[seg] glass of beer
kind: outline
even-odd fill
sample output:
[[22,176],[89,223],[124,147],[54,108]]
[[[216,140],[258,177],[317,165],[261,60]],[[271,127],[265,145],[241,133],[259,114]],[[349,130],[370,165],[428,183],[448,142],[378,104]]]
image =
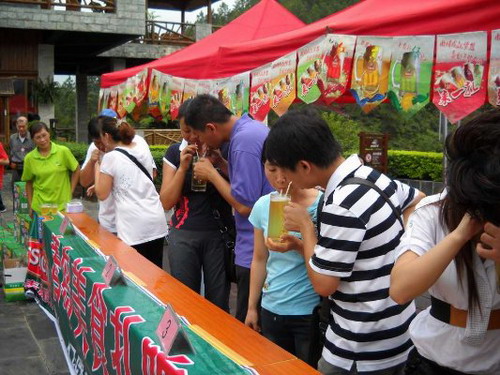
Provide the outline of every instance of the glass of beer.
[[54,203],[50,204],[50,213],[53,215],[57,215],[58,211],[58,205]]
[[278,192],[273,192],[270,196],[270,207],[269,211],[268,232],[268,237],[272,240],[276,242],[281,242],[281,235],[289,233],[285,230],[284,223],[284,208],[290,201],[290,196],[282,194]]
[[207,187],[207,181],[196,179],[194,173],[194,166],[198,161],[200,157],[197,155],[193,155],[192,162],[192,170],[191,187],[191,191],[196,192],[205,192]]
[[46,216],[50,214],[51,208],[51,204],[49,203],[45,203],[40,206],[40,211],[42,216]]

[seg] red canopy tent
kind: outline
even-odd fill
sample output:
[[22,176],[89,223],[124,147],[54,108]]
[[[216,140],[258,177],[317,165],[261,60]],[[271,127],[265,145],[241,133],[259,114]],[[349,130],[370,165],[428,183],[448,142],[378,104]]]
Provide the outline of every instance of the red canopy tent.
[[246,12],[214,33],[199,41],[183,49],[152,62],[127,69],[102,75],[101,82],[101,87],[105,88],[119,84],[146,68],[153,68],[165,73],[180,77],[200,79],[217,77],[214,71],[219,46],[223,44],[241,43],[266,37],[297,29],[303,27],[304,23],[275,0],[262,0]]
[[334,33],[356,35],[396,36],[415,35],[429,35],[491,30],[500,28],[500,0],[451,0],[447,1],[427,0],[412,1],[390,0],[365,0],[300,29],[262,39],[248,42],[221,46],[217,59],[216,76],[221,77],[229,76],[261,66],[289,53],[304,45],[325,33],[328,27]]

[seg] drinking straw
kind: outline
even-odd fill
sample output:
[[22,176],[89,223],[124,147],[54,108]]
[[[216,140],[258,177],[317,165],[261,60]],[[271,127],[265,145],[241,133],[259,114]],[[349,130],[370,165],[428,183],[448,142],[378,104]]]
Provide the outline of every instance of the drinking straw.
[[285,196],[288,196],[289,190],[291,186],[292,182],[291,180],[288,185],[287,189],[285,193]]

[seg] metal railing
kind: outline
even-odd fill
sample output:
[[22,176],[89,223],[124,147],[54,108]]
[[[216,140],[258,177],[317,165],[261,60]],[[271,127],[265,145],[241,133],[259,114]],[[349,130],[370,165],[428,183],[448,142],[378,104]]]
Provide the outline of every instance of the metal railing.
[[[196,25],[194,24],[174,22],[163,21],[147,20],[146,25],[145,35],[134,40],[133,42],[151,44],[173,44],[188,45],[194,43],[196,40]],[[221,27],[212,25],[212,33]]]
[[114,13],[116,10],[115,0],[0,0],[3,3],[12,3],[26,5],[31,7],[36,6],[42,9],[48,9],[72,11],[103,13]]

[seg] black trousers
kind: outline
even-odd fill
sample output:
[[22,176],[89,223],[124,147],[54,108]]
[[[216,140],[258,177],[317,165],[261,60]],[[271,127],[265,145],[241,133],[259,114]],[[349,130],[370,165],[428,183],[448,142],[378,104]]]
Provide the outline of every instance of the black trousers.
[[137,250],[140,254],[153,263],[162,269],[163,251],[163,246],[165,238],[162,237],[157,239],[147,242],[141,244],[133,245],[132,247]]
[[237,301],[236,312],[235,317],[239,320],[244,323],[247,314],[248,306],[249,291],[250,279],[250,268],[248,268],[236,265],[235,268],[236,272],[237,286]]
[[406,366],[405,371],[405,375],[466,375],[468,374],[448,368],[443,367],[436,363],[420,355],[415,348],[410,352]]

